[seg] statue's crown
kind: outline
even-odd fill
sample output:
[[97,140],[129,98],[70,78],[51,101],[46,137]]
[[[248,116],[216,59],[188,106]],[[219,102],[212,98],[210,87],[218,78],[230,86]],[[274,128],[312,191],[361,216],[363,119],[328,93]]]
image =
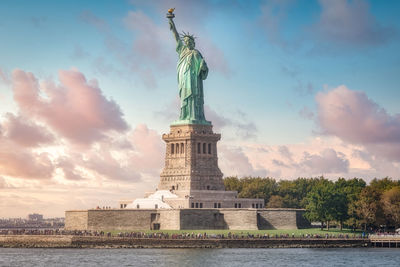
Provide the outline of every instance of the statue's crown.
[[188,37],[186,38],[190,38],[194,41],[196,37],[188,32],[187,33],[183,31],[182,34],[179,35],[183,38]]

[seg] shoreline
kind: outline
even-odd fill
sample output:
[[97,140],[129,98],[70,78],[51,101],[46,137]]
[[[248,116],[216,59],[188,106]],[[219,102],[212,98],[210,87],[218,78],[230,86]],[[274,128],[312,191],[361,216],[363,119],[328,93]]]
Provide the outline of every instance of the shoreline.
[[226,238],[214,239],[195,239],[191,238],[183,239],[141,238],[121,237],[87,236],[59,235],[0,235],[0,248],[341,248],[372,247],[371,240],[367,239],[353,238],[256,238],[246,238],[232,239]]

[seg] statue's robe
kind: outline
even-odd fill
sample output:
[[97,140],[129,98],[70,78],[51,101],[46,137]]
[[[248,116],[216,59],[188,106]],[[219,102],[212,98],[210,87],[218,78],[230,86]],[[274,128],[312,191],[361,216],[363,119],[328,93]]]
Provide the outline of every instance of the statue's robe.
[[208,72],[208,68],[204,59],[199,51],[195,49],[191,50],[179,40],[176,50],[179,55],[179,61],[177,67],[177,74],[179,90],[179,94],[181,101],[181,107],[180,120],[188,120],[205,121],[204,110],[203,81],[207,78]]

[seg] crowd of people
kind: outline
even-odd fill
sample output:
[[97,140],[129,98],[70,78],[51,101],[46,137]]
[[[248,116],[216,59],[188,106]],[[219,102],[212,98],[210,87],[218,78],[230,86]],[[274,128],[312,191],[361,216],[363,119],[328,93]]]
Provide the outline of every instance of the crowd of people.
[[230,232],[226,234],[206,233],[208,232],[200,233],[193,233],[195,232],[187,233],[141,232],[122,232],[116,233],[100,231],[95,231],[85,230],[81,231],[75,230],[51,229],[13,229],[9,230],[0,230],[0,235],[62,235],[85,236],[114,237],[127,238],[162,239],[306,239],[319,238],[331,239],[335,238],[344,239],[350,239],[367,238],[368,236],[364,234],[329,234],[327,233],[323,235],[319,234],[310,234],[312,233],[298,234],[293,233],[291,234],[286,233],[274,234],[267,234],[269,233],[259,234]]

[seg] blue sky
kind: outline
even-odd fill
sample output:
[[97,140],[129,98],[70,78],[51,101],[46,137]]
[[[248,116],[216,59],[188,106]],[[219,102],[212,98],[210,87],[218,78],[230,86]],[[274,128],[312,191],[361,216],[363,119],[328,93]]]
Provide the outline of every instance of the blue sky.
[[[213,121],[215,131],[223,133],[219,148],[220,166],[225,175],[256,175],[287,179],[324,175],[333,179],[340,177],[369,179],[388,176],[398,179],[400,172],[400,111],[399,104],[400,96],[399,1],[366,1],[362,0],[314,1],[177,1],[5,1],[0,2],[0,117],[0,155],[5,163],[0,168],[0,197],[16,202],[12,197],[32,197],[33,201],[53,198],[56,191],[77,187],[93,189],[93,194],[85,197],[78,191],[75,196],[82,201],[70,205],[67,201],[56,203],[65,208],[95,205],[100,191],[113,184],[112,193],[104,200],[107,205],[119,197],[139,196],[138,190],[153,190],[158,181],[164,149],[160,134],[168,132],[169,124],[177,117],[179,106],[177,95],[176,70],[177,57],[174,40],[165,17],[167,8],[175,7],[175,22],[179,31],[189,31],[197,37],[196,44],[211,69],[205,85],[206,118]],[[21,163],[21,158],[10,154],[8,148],[16,144],[21,154],[32,159],[38,169],[48,168],[47,178],[39,177],[43,172],[14,171]],[[20,96],[28,91],[21,82],[30,73],[34,76],[28,82],[34,87],[36,78],[40,100]],[[84,106],[68,97],[80,95],[82,83],[91,88],[87,100],[90,105]],[[104,145],[114,152],[108,156],[116,162],[105,170],[97,167],[107,158],[99,148]],[[101,126],[90,120],[78,131],[72,122],[88,115],[92,114]],[[49,105],[55,93],[64,100],[65,105]],[[36,133],[28,146],[21,140],[28,135],[27,128]],[[35,196],[37,188],[45,185],[49,187],[43,197]],[[156,142],[149,154],[143,143]],[[115,140],[128,144],[131,150],[117,146]],[[101,112],[102,108],[112,110],[108,115]],[[70,107],[78,107],[68,118]],[[125,180],[120,177],[130,173]]]

